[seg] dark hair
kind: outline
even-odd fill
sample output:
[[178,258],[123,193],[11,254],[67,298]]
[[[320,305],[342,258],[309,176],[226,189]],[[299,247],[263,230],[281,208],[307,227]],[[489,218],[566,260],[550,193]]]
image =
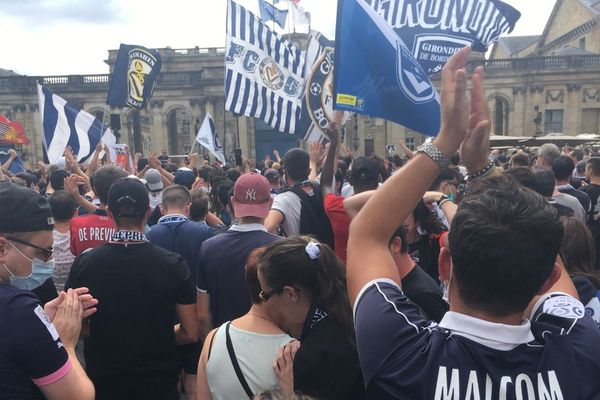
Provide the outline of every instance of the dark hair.
[[262,301],[260,297],[261,287],[260,282],[258,278],[258,263],[260,259],[266,251],[266,247],[257,248],[250,253],[247,259],[245,269],[245,280],[251,300],[253,304],[260,304]]
[[124,170],[114,165],[106,165],[101,167],[94,173],[93,178],[93,189],[96,195],[99,199],[102,204],[107,204],[108,200],[108,196],[109,190],[112,184],[118,179],[123,178],[127,176],[127,172]]
[[292,180],[296,182],[300,182],[308,179],[310,167],[310,159],[309,155],[305,150],[298,148],[293,148],[286,153],[284,158],[285,168],[288,177]]
[[194,189],[191,193],[190,220],[195,221],[200,221],[205,219],[207,215],[208,211],[209,203],[209,196],[204,190],[200,189]]
[[391,238],[390,243],[395,239],[393,238],[399,237],[401,241],[401,253],[404,254],[408,252],[408,246],[407,233],[405,228],[402,224],[394,233]]
[[556,211],[546,200],[534,192],[521,186],[512,177],[504,175],[483,180],[472,187],[471,194],[462,201],[452,223],[449,240],[453,264],[453,276],[462,300],[468,307],[498,316],[523,312],[529,303],[551,274],[562,240],[563,228]]
[[72,219],[78,207],[78,204],[74,196],[70,193],[66,191],[62,190],[58,190],[53,193],[48,199],[52,212],[54,219],[61,222],[66,221]]
[[20,172],[15,175],[15,177],[19,178],[23,180],[24,180],[25,184],[28,188],[31,188],[34,184],[36,180],[34,176],[32,174],[25,172]]
[[206,182],[210,182],[214,174],[213,175],[213,170],[214,169],[209,166],[204,166],[197,170],[197,175]]
[[337,162],[337,169],[341,170],[343,175],[345,176],[348,170],[348,165],[344,160],[340,158]]
[[456,169],[450,168],[444,168],[439,174],[435,180],[430,187],[430,190],[438,190],[442,182],[447,181],[456,181],[459,185],[462,179],[460,173]]
[[529,167],[531,162],[530,157],[526,154],[519,152],[511,156],[510,161],[511,164],[514,168],[514,166],[519,167]]
[[139,159],[137,165],[137,169],[138,171],[142,171],[149,163],[149,162],[148,158],[144,157],[143,157]]
[[570,156],[562,155],[552,163],[552,170],[554,173],[556,179],[561,181],[568,180],[572,175],[574,168],[575,170],[575,165],[573,160]]
[[583,160],[584,154],[584,152],[580,149],[574,149],[571,154],[575,159],[578,162],[582,160]]
[[333,318],[343,327],[350,337],[352,337],[353,327],[351,306],[347,295],[345,267],[342,261],[338,258],[330,247],[325,244],[319,243],[320,255],[316,260],[311,260],[306,251],[308,243],[315,240],[305,236],[297,236],[275,241],[268,245],[265,252],[259,261],[259,268],[264,279],[268,286],[275,290],[279,290],[288,285],[299,285],[310,293],[313,299],[319,298],[323,305]]
[[561,217],[564,229],[564,233],[560,253],[564,266],[571,276],[586,276],[598,288],[600,288],[600,277],[594,268],[596,260],[596,252],[594,240],[591,231],[584,223],[573,217]]
[[391,160],[394,165],[397,168],[401,168],[403,165],[404,167],[405,161],[397,154],[395,154],[392,158]]
[[226,173],[227,177],[232,181],[235,183],[237,180],[241,175],[241,173],[236,169],[229,169]]
[[532,170],[528,167],[517,167],[511,168],[503,172],[503,175],[512,177],[514,179],[523,186],[532,190],[535,190],[536,184],[536,180],[535,175]]
[[438,218],[436,213],[428,208],[422,200],[421,200],[414,209],[412,213],[416,223],[425,231],[429,234],[440,234],[448,229],[446,228],[439,218]]
[[539,170],[534,173],[535,175],[535,185],[534,190],[540,194],[545,197],[552,197],[556,185],[554,173],[550,170]]
[[188,189],[181,185],[173,185],[164,189],[162,196],[162,206],[168,209],[173,207],[178,208],[182,208],[186,205],[192,203],[192,198],[190,193]]
[[593,175],[596,176],[600,176],[600,157],[592,157],[587,160],[587,162],[586,166],[589,166]]
[[449,160],[452,165],[459,165],[460,161],[460,154],[461,153],[457,152],[452,156],[451,156]]

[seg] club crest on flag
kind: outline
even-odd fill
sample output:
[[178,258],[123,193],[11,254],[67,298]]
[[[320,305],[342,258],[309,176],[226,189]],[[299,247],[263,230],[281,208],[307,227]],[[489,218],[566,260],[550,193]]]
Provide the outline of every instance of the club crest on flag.
[[262,80],[265,85],[272,90],[280,90],[283,86],[283,81],[284,77],[282,72],[275,62],[269,57],[265,57],[261,62],[259,66],[259,72]]
[[322,129],[326,129],[332,119],[333,107],[333,65],[334,49],[331,47],[326,47],[323,52],[317,60],[310,74],[307,78],[307,82],[306,86],[307,90],[306,94],[307,104],[312,121]]
[[399,41],[397,44],[397,76],[400,87],[408,99],[416,103],[425,103],[430,101],[435,98],[436,92],[429,80],[427,75],[421,66],[412,56],[406,47]]
[[129,106],[136,108],[141,108],[144,100],[144,89],[146,81],[146,77],[151,73],[157,61],[156,57],[149,52],[139,48],[135,48],[129,52],[128,79],[129,96],[126,101]]
[[415,38],[415,41],[413,54],[415,58],[429,74],[434,74],[441,71],[442,67],[449,59],[454,54],[464,47],[473,45],[474,41],[467,39],[453,36],[431,35],[423,35]]

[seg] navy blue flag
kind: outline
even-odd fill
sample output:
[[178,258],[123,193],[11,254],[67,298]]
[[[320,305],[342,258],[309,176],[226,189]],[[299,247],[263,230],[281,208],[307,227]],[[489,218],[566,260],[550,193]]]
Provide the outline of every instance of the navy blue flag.
[[129,45],[121,44],[112,76],[107,100],[107,104],[116,107],[130,107],[136,109],[145,109],[153,91],[161,66],[161,58],[158,50],[151,50],[141,46]]
[[382,118],[398,123],[418,132],[432,136],[437,135],[440,125],[440,106],[438,94],[425,71],[389,24],[363,0],[340,0],[338,4],[334,83],[335,109],[345,110]]
[[499,0],[423,0],[419,1],[391,0],[361,0],[387,21],[419,62],[430,75],[439,72],[450,57],[463,47],[472,46],[474,51],[485,52],[491,43],[496,41],[502,33],[512,31],[521,14],[512,7]]
[[[18,155],[12,162],[8,169],[11,173],[15,174],[23,172],[27,172],[23,162],[22,158]],[[0,165],[4,164],[10,157],[10,152],[11,148],[9,147],[0,146]]]
[[259,0],[259,4],[261,19],[266,22],[270,21],[274,21],[283,29],[286,23],[287,18],[288,14],[288,10],[280,10],[272,4],[268,4],[266,0]]

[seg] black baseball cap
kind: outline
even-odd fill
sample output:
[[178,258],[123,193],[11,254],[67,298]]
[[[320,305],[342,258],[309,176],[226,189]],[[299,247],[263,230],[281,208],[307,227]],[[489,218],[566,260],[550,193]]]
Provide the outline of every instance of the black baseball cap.
[[54,229],[54,221],[49,203],[45,198],[29,188],[9,182],[0,182],[0,232],[5,233],[32,232],[50,230]]
[[280,178],[280,174],[278,170],[271,168],[265,171],[264,175],[267,179],[269,182],[274,183],[278,182]]
[[357,182],[360,181],[375,181],[379,179],[380,171],[379,164],[377,160],[371,158],[363,157],[358,157],[352,164],[352,171],[351,176],[353,181]]
[[135,178],[125,177],[117,180],[110,186],[108,197],[108,207],[112,214],[117,217],[132,218],[137,218],[145,214],[149,207],[149,197],[144,184],[139,179]]

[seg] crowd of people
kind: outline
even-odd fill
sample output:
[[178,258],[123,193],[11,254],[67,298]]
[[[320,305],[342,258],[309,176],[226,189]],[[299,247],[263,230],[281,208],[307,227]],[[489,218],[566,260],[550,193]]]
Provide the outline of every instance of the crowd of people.
[[88,162],[79,163],[68,148],[59,163],[14,175],[0,167],[0,398],[5,399],[244,399],[600,399],[600,155],[589,150],[545,144],[535,151],[523,148],[503,153],[489,148],[489,117],[484,94],[482,67],[473,70],[468,94],[466,63],[470,50],[464,49],[451,58],[442,73],[442,125],[439,135],[413,152],[400,143],[401,154],[389,158],[355,157],[345,148],[336,122],[326,130],[327,146],[317,142],[307,151],[297,148],[257,163],[244,159],[236,166],[213,164],[194,153],[177,165],[165,152],[144,157],[138,153],[129,170],[112,164],[100,144]]

